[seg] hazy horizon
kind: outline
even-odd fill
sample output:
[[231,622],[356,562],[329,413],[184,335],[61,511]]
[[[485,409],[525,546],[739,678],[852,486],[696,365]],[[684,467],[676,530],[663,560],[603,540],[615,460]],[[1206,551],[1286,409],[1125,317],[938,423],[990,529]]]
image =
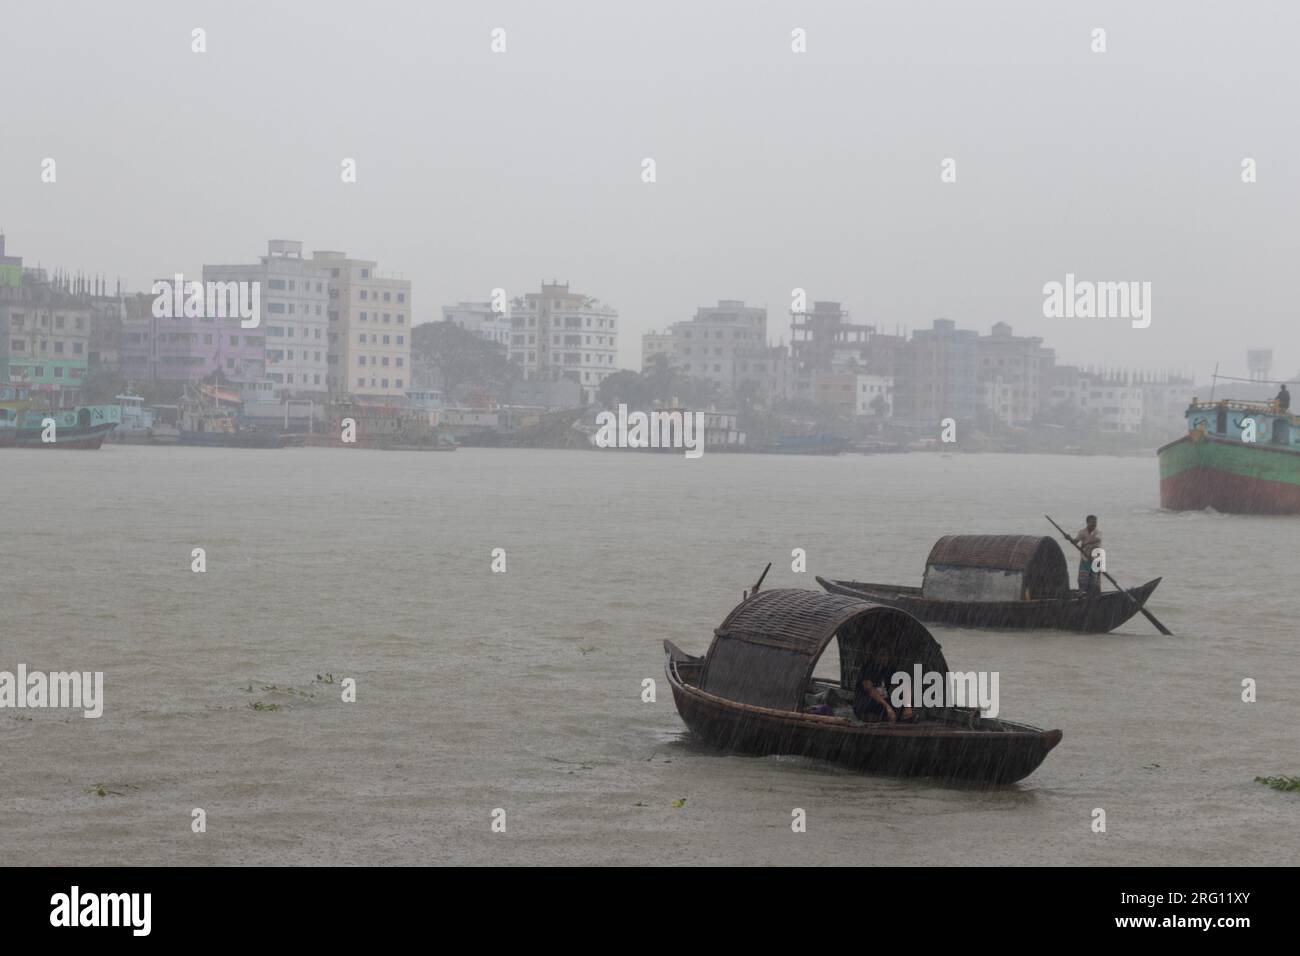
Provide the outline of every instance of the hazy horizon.
[[[1275,379],[1300,372],[1294,308],[1283,281],[1294,256],[1297,201],[1295,102],[1300,76],[1291,47],[1300,11],[1287,5],[1098,4],[1087,10],[1012,3],[994,10],[944,3],[884,7],[660,3],[651,8],[506,3],[441,10],[384,2],[358,9],[332,1],[272,9],[246,3],[17,6],[7,10],[0,79],[11,92],[0,154],[0,228],[25,264],[101,274],[135,292],[176,271],[197,277],[205,263],[254,262],[274,237],[377,260],[381,270],[411,279],[415,323],[438,319],[442,305],[489,298],[495,286],[517,297],[554,278],[615,307],[621,316],[619,367],[639,368],[641,334],[693,316],[697,307],[730,298],[768,307],[771,340],[787,340],[791,289],[844,304],[855,321],[916,330],[941,316],[985,334],[996,321],[1044,339],[1063,363],[1188,372],[1200,383],[1219,361],[1224,374],[1244,376],[1246,348],[1273,348]],[[1152,325],[1137,330],[1125,319],[1044,319],[1042,286],[1070,273],[1082,280],[1152,282]],[[955,157],[957,182],[940,183],[940,162]],[[192,28],[206,29],[207,53],[191,53]],[[1107,52],[1090,52],[1092,28],[1106,29]],[[357,183],[340,181],[343,158],[356,158]],[[790,51],[793,28],[807,30],[807,53]],[[1241,160],[1257,161],[1258,182],[1242,183]],[[506,53],[491,53],[492,29],[506,29]],[[57,182],[41,182],[43,158],[57,160]],[[644,157],[656,159],[657,182],[640,181]]]

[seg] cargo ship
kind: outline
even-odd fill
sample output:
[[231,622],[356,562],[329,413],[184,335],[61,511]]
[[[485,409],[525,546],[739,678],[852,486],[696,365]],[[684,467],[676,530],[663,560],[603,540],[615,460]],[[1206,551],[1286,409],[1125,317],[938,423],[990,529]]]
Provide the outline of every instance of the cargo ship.
[[1186,412],[1188,434],[1158,449],[1161,507],[1172,510],[1200,510],[1208,508],[1227,513],[1254,514],[1300,514],[1300,419],[1274,402],[1257,402],[1230,400],[1199,402],[1195,397]]

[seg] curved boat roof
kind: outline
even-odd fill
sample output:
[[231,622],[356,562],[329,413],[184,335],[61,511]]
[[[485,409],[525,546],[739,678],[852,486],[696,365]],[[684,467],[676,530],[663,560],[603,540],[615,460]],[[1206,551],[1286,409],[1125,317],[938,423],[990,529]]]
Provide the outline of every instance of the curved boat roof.
[[737,702],[795,712],[801,709],[803,696],[818,660],[832,639],[839,638],[841,687],[852,688],[867,657],[881,655],[896,669],[910,672],[916,663],[925,671],[948,671],[939,643],[918,620],[901,610],[850,597],[800,589],[778,589],[758,593],[735,607],[715,631],[700,686],[703,691]]
[[972,568],[1010,572],[1019,576],[1023,585],[1039,596],[1065,594],[1069,588],[1069,570],[1064,554],[1056,539],[1046,536],[990,535],[949,535],[940,538],[932,548],[926,562],[926,582],[931,583],[931,568]]

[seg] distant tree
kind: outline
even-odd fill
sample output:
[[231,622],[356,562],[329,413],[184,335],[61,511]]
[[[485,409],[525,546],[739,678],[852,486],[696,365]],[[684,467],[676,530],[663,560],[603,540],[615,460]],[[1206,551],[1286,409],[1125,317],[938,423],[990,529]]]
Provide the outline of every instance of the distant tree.
[[607,408],[613,408],[620,404],[625,404],[631,409],[646,409],[652,404],[655,397],[652,381],[632,370],[620,370],[609,375],[602,381],[597,393],[597,400]]
[[412,383],[422,386],[440,385],[447,399],[455,402],[469,387],[481,387],[497,393],[520,376],[520,368],[509,360],[504,346],[484,339],[454,322],[444,320],[415,326],[411,331],[411,357]]

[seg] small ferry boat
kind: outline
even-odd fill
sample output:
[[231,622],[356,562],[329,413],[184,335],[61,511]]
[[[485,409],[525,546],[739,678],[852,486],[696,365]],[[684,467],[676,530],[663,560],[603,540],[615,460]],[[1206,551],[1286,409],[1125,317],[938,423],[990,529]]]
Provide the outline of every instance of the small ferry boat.
[[1300,418],[1282,409],[1275,403],[1226,400],[1203,402],[1194,399],[1186,412],[1188,433],[1158,450],[1161,506],[1172,511],[1211,509],[1227,513],[1256,514],[1300,514]]
[[39,407],[32,398],[28,386],[16,383],[0,383],[0,447],[51,448],[94,450],[100,447],[120,421],[120,407],[116,405],[80,404],[63,407]]
[[940,538],[928,554],[922,587],[915,587],[815,578],[826,591],[901,609],[924,622],[966,628],[1011,629],[1052,629],[1101,633],[1112,631],[1139,612],[1162,579],[1156,578],[1136,588],[1087,594],[1070,588],[1070,570],[1060,546],[1052,537],[1021,535],[951,535]]
[[[851,706],[858,674],[869,657],[884,658],[895,671],[949,674],[940,646],[918,620],[899,610],[848,597],[794,588],[754,593],[727,615],[703,658],[690,655],[665,640],[666,673],[680,716],[693,733],[721,749],[757,755],[788,754],[824,759],[869,772],[996,784],[1016,782],[1033,772],[1062,738],[1062,732],[981,716],[977,707],[917,708],[913,720],[866,722],[855,719]],[[832,640],[838,641],[840,672],[838,681],[813,677],[816,664]]]

